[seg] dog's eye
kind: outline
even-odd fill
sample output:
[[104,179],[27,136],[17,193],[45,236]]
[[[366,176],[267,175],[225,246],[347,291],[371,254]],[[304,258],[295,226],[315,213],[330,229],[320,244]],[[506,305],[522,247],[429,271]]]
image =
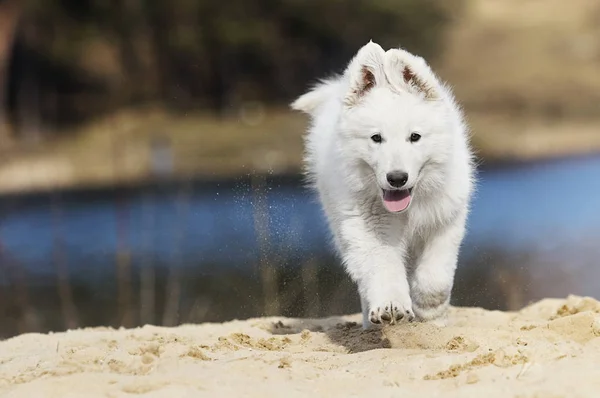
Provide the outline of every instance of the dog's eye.
[[376,143],[381,143],[382,141],[382,136],[379,134],[375,134],[371,136],[371,140]]
[[410,136],[410,142],[414,142],[412,143],[419,141],[421,137],[421,135],[417,133],[412,133]]

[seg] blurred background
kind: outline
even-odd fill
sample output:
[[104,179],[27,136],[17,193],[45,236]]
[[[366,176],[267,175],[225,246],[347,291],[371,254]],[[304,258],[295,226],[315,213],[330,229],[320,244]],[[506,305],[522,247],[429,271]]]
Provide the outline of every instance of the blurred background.
[[317,79],[343,70],[352,55],[371,38],[386,48],[398,45],[427,58],[441,77],[450,82],[467,113],[480,163],[478,186],[457,273],[453,304],[515,310],[541,297],[573,294],[600,296],[600,25],[600,3],[596,0],[275,0],[0,0],[0,336],[100,325],[132,327],[145,324],[170,325],[269,315],[316,317],[360,311],[357,293],[333,254],[328,231],[315,196],[305,189],[301,178],[302,136],[308,118],[290,111],[287,105]]

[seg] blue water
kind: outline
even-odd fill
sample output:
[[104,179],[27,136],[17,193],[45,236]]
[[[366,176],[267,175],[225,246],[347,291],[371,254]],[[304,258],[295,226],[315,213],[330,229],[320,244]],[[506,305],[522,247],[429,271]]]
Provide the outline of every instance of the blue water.
[[600,227],[600,156],[534,164],[529,164],[484,172],[480,176],[479,186],[469,224],[470,230],[469,239],[500,239],[503,244],[516,245],[543,244],[542,240],[548,236],[554,239],[569,241],[590,233],[599,233]]
[[[260,255],[254,217],[255,199],[247,181],[241,181],[233,184],[198,185],[192,188],[187,198],[175,187],[160,191],[142,190],[128,194],[110,193],[63,196],[53,210],[51,197],[39,194],[37,198],[0,198],[0,243],[2,247],[1,261],[9,261],[33,273],[53,273],[55,268],[53,260],[57,243],[62,248],[72,274],[92,276],[102,273],[102,267],[112,267],[118,246],[128,249],[135,264],[143,265],[146,261],[156,265],[201,266],[205,264],[242,267],[256,264]],[[600,239],[600,156],[533,164],[524,164],[481,171],[463,250],[465,255],[491,247],[512,251],[534,248],[538,250],[566,247],[580,239]],[[314,195],[299,183],[274,183],[268,185],[265,193],[269,226],[268,253],[301,258],[318,253],[330,253],[329,234]]]

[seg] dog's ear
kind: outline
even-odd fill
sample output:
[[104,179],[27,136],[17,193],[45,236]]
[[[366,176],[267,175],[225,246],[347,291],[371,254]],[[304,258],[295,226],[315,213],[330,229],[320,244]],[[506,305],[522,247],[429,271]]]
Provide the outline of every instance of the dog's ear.
[[346,69],[345,74],[349,83],[349,89],[344,99],[344,104],[350,107],[354,105],[372,89],[376,86],[385,82],[385,75],[383,65],[385,51],[376,43],[370,41],[360,49],[351,61]]
[[398,90],[411,92],[423,96],[424,99],[431,100],[436,100],[440,98],[443,93],[442,86],[440,82],[424,59],[401,49],[391,49],[385,54],[384,67],[385,73],[388,80],[393,87]]

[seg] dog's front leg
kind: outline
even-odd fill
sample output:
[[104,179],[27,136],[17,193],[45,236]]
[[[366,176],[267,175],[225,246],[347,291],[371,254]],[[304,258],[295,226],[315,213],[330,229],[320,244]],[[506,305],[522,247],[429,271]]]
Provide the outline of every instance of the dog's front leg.
[[459,250],[465,231],[466,216],[461,216],[441,229],[435,232],[426,240],[422,254],[418,259],[413,273],[409,278],[413,307],[417,320],[422,321],[436,320],[442,324],[446,322],[444,318],[448,309],[453,285]]
[[374,324],[388,323],[393,324],[403,319],[412,321],[414,316],[404,261],[404,250],[401,244],[393,245],[382,240],[375,231],[367,227],[365,220],[357,218],[345,220],[342,224],[343,254],[345,266],[353,280],[357,283],[359,290],[363,315],[363,328],[367,328]]

